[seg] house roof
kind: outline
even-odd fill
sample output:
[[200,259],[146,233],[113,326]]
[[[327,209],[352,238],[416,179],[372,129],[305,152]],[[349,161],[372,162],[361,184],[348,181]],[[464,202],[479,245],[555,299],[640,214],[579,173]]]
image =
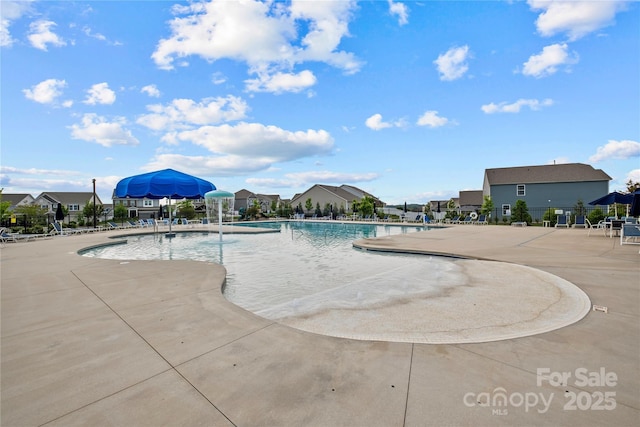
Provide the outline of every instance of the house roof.
[[462,208],[462,206],[481,206],[483,203],[483,190],[469,190],[467,191],[459,191],[459,204]]
[[[85,203],[89,201],[93,201],[93,192],[42,192],[35,200],[43,198],[47,200],[51,203],[73,204],[74,203],[80,204],[81,203]],[[102,202],[97,194],[96,197],[96,204],[102,204]]]
[[2,193],[1,198],[3,202],[9,202],[12,206],[16,206],[27,199],[31,199],[27,202],[31,203],[35,200],[31,194],[25,193]]
[[246,199],[250,197],[255,197],[255,194],[249,190],[243,189],[238,191],[235,194],[235,198],[238,199]]
[[590,165],[578,163],[572,163],[568,164],[560,164],[516,167],[485,169],[485,179],[489,185],[520,184],[545,183],[568,182],[601,181],[610,181],[612,178],[600,169],[595,169]]

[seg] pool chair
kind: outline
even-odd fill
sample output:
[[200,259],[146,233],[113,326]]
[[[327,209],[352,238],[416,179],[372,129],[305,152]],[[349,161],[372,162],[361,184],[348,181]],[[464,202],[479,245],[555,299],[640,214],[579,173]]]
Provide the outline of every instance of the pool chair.
[[454,224],[458,224],[460,221],[460,216],[456,216],[452,219],[448,219],[444,221],[447,223]]
[[567,215],[558,215],[557,218],[557,222],[555,225],[556,228],[563,227],[568,228],[569,226],[569,221]]
[[590,228],[590,224],[587,218],[583,215],[577,215],[575,219],[575,223],[571,225],[574,228]]
[[54,233],[52,234],[65,235],[71,235],[80,234],[83,232],[80,230],[69,228],[63,228],[60,223],[56,222],[52,223],[53,228],[52,232]]
[[0,242],[3,243],[11,242],[15,243],[25,241],[35,240],[36,238],[43,237],[52,236],[49,234],[31,234],[11,233],[8,229],[4,228],[0,228]]
[[620,245],[629,244],[640,244],[640,226],[636,224],[629,224],[626,223],[621,225],[620,236]]
[[468,215],[469,216],[466,216],[464,220],[458,222],[461,224],[471,224],[472,222],[472,217]]
[[479,215],[477,219],[474,223],[476,225],[486,225],[488,224],[487,220],[486,215],[482,214],[480,215]]

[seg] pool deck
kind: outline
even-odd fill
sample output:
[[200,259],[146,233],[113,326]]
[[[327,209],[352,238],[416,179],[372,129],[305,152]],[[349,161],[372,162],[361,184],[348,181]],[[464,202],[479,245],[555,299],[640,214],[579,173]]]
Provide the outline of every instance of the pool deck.
[[[293,329],[259,317],[227,302],[220,293],[226,270],[217,264],[191,261],[133,261],[105,260],[78,256],[78,250],[107,242],[117,231],[5,244],[1,250],[1,400],[0,425],[4,426],[160,426],[446,426],[598,425],[633,426],[640,425],[640,257],[638,245],[620,245],[619,239],[580,229],[458,225],[447,228],[360,241],[362,247],[453,255],[522,264],[557,275],[584,290],[594,304],[608,311],[592,311],[573,325],[534,336],[477,344],[424,344],[351,340],[318,335]],[[564,375],[566,384],[555,381]],[[312,280],[313,270],[304,275]]]

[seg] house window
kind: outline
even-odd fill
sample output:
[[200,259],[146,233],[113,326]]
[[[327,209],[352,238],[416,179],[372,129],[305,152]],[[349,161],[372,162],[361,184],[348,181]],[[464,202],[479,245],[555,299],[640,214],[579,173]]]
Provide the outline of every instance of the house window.
[[74,211],[78,211],[80,210],[80,206],[76,204],[69,204],[67,207],[69,212]]
[[147,199],[143,200],[143,207],[153,207],[153,200],[150,200]]
[[520,197],[524,197],[525,195],[525,185],[523,184],[518,184],[517,187],[517,196]]
[[502,207],[502,216],[511,216],[511,211],[510,204],[503,204]]

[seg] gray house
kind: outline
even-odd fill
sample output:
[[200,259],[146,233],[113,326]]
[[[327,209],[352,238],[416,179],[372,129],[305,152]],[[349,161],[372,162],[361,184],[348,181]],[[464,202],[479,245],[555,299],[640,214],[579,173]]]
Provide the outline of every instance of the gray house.
[[366,196],[372,198],[377,209],[383,207],[384,203],[374,196],[356,187],[349,185],[334,186],[321,184],[316,184],[304,192],[294,196],[291,201],[291,205],[293,209],[300,206],[306,211],[306,200],[311,198],[313,205],[312,212],[318,203],[322,209],[327,205],[333,206],[335,212],[342,212],[347,213],[352,211],[353,207],[353,201],[360,201]]
[[483,195],[490,195],[500,219],[511,216],[511,211],[518,200],[524,200],[530,211],[538,209],[542,211],[547,208],[570,210],[580,201],[585,204],[608,193],[609,183],[611,177],[601,170],[585,164],[577,163],[562,164],[486,169],[484,178]]

